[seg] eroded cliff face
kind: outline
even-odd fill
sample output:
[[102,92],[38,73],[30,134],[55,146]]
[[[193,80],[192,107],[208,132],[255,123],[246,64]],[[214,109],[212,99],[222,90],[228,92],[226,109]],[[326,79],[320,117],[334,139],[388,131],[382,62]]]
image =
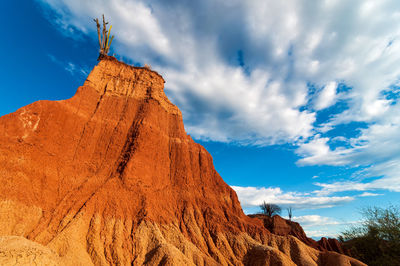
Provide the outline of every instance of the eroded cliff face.
[[270,233],[259,219],[253,219],[244,215],[235,192],[226,184],[214,169],[211,156],[201,145],[197,144],[186,134],[179,109],[170,102],[163,92],[164,80],[160,75],[148,69],[131,67],[108,56],[100,61],[90,74],[84,84],[71,99],[60,101],[39,101],[0,118],[0,237],[0,247],[4,241],[24,241],[23,250],[0,248],[0,258],[13,260],[12,255],[37,250],[54,264],[71,265],[139,265],[143,264],[196,265],[364,265],[354,259],[332,252],[321,252],[306,245],[292,236],[278,236]]

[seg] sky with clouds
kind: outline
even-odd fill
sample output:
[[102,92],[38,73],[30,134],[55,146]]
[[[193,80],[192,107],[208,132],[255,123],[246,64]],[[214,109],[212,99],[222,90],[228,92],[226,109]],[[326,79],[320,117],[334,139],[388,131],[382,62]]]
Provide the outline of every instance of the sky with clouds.
[[[96,57],[96,28],[92,19],[104,13],[113,26],[112,30],[115,37],[111,51],[117,58],[134,65],[148,64],[166,78],[166,94],[182,111],[186,129],[191,136],[205,146],[213,156],[216,168],[226,182],[236,190],[245,212],[255,212],[262,201],[293,207],[295,219],[304,224],[310,236],[334,235],[344,226],[358,220],[357,208],[367,205],[382,205],[399,202],[400,182],[400,4],[397,0],[368,1],[323,0],[319,1],[294,0],[280,1],[267,0],[231,1],[214,0],[192,1],[179,0],[163,1],[116,0],[110,1],[50,0],[23,1],[25,8],[11,3],[1,3],[5,19],[16,20],[10,30],[10,43],[22,39],[21,34],[28,40],[40,39],[36,50],[42,61],[42,69],[54,74],[53,79],[65,81],[58,93],[51,89],[52,80],[48,80],[37,94],[27,93],[10,103],[10,98],[19,95],[8,92],[2,102],[1,116],[39,98],[54,99],[70,97],[93,67]],[[0,44],[15,55],[5,55],[10,61],[19,56],[36,59],[16,45]],[[17,85],[27,92],[29,85],[39,88],[43,81],[27,74],[27,83]],[[3,69],[5,87],[15,68]]]

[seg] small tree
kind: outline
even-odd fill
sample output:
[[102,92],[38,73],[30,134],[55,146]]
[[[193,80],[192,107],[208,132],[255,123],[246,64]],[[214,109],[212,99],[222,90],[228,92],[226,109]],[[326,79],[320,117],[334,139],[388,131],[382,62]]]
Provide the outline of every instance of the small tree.
[[112,26],[111,24],[108,30],[107,29],[108,22],[105,21],[104,15],[104,13],[102,17],[103,19],[103,28],[101,32],[100,25],[98,18],[94,19],[95,23],[96,22],[98,37],[100,49],[100,53],[99,58],[100,60],[103,56],[107,56],[113,39],[114,37],[114,35],[112,35],[110,40],[110,34]]
[[338,237],[343,242],[344,246],[350,249],[352,256],[370,265],[400,265],[400,210],[392,205],[387,208],[370,207],[362,210],[362,214],[364,217],[364,221],[358,226],[353,227],[345,231]]
[[288,207],[287,209],[288,215],[289,220],[291,221],[292,217],[292,207]]
[[276,214],[280,214],[281,213],[281,209],[278,205],[274,204],[267,203],[264,201],[260,206],[261,209],[263,214],[267,215],[267,216],[271,217]]

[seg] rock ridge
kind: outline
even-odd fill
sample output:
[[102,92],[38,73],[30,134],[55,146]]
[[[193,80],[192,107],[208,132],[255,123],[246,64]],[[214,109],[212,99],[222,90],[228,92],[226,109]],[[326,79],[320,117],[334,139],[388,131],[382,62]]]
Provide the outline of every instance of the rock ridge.
[[296,222],[284,219],[278,215],[274,215],[273,218],[263,214],[253,214],[248,217],[260,219],[263,223],[265,228],[275,235],[286,236],[290,235],[295,237],[307,245],[321,251],[333,251],[342,254],[350,256],[350,251],[343,247],[337,239],[329,238],[322,237],[318,242],[313,239],[306,236],[306,234],[300,224]]
[[164,108],[177,114],[180,114],[179,109],[169,101],[164,92],[164,85],[165,81],[161,75],[154,71],[146,67],[136,67],[125,64],[110,56],[105,56],[91,72],[84,84],[83,87],[92,87],[101,95],[100,101],[105,95],[110,96],[115,96],[130,97],[138,99],[142,99],[151,98],[157,100]]

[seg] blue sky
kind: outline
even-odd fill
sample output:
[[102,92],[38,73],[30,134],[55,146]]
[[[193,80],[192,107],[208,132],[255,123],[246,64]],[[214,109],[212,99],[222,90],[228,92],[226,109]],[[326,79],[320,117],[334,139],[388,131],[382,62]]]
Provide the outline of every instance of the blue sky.
[[1,1],[0,6],[4,37],[0,45],[2,51],[0,115],[4,115],[32,102],[43,99],[54,100],[70,98],[97,62],[96,29],[92,19],[104,13],[113,26],[114,41],[110,53],[127,63],[139,65],[149,64],[166,78],[166,94],[182,111],[186,130],[212,154],[216,168],[225,181],[236,190],[246,213],[258,212],[258,206],[263,200],[286,207],[293,206],[295,219],[302,224],[309,236],[333,236],[343,228],[359,220],[358,212],[363,206],[399,204],[400,194],[400,91],[399,87],[400,67],[400,3],[396,1],[354,1],[334,0],[308,1],[304,0],[272,1],[207,0],[194,2],[181,0],[165,1],[116,0],[112,1],[45,0]]

